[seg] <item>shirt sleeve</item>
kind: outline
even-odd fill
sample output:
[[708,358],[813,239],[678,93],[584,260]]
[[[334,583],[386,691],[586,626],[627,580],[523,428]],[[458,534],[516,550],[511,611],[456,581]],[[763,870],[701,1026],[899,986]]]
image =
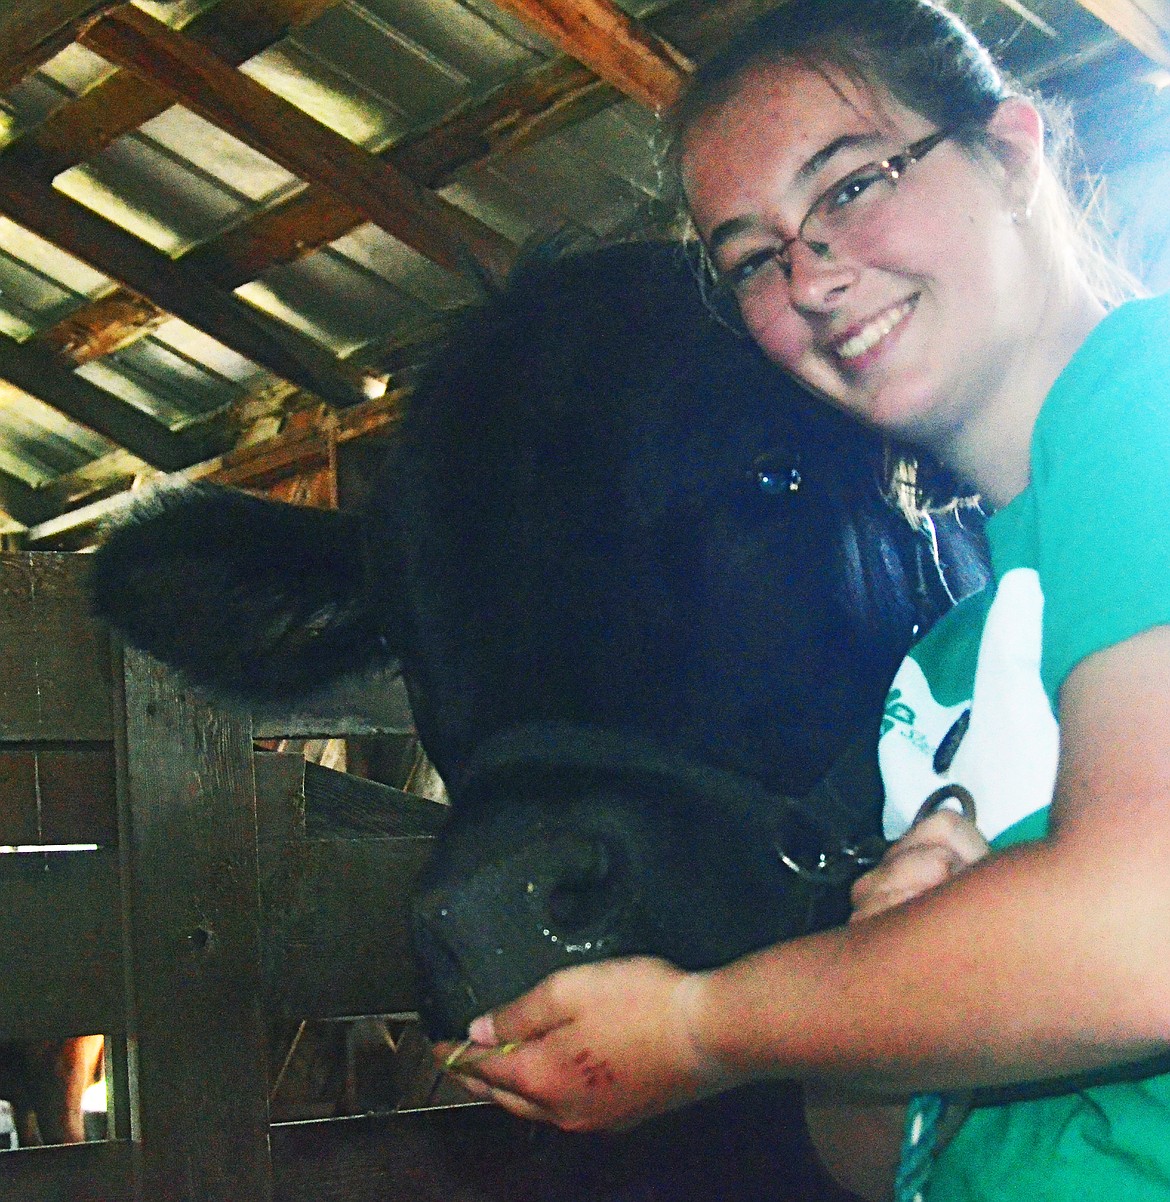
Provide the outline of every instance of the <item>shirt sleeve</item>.
[[1059,689],[1069,671],[1087,655],[1170,620],[1170,305],[1165,298],[1131,303],[1108,317],[1091,335],[1052,390],[1037,422],[1031,453],[1036,511],[1036,561],[1044,597],[1044,646],[1041,669],[1044,684],[1056,710]]

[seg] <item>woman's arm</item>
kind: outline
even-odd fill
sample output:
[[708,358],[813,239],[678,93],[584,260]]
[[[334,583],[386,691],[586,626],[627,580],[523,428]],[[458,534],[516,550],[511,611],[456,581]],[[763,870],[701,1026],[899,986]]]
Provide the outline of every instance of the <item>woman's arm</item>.
[[[806,1130],[824,1168],[839,1184],[860,1197],[875,1202],[888,1198],[899,1159],[907,1101],[876,1097],[843,1088],[840,1083],[809,1082],[804,1091]],[[972,822],[957,814],[944,809],[920,821],[888,849],[879,866],[857,880],[852,891],[853,911],[850,922],[862,921],[940,885],[989,854],[989,847]],[[952,1135],[958,1124],[954,1120],[966,1107],[948,1106],[947,1136]]]
[[1049,838],[993,855],[935,890],[850,927],[776,945],[707,974],[685,975],[657,961],[637,960],[585,966],[557,974],[474,1029],[481,1042],[522,1041],[511,1056],[488,1056],[472,1066],[484,1092],[517,1111],[577,1129],[623,1126],[749,1076],[837,1077],[866,1089],[897,1094],[924,1089],[948,1090],[1058,1076],[1148,1056],[1170,1045],[1170,628],[1159,627],[1088,658],[1070,674],[1061,696],[1062,751]]

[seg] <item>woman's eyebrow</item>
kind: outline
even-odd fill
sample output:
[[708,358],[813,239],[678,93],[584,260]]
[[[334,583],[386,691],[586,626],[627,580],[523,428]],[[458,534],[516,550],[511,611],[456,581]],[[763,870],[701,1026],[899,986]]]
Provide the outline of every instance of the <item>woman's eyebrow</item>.
[[[870,147],[880,142],[884,136],[878,131],[873,130],[865,132],[841,135],[811,155],[799,168],[793,182],[802,182],[812,177],[819,171],[835,156],[843,151],[857,147]],[[745,216],[737,216],[721,223],[713,229],[707,240],[708,252],[713,254],[725,243],[756,226],[756,219]]]

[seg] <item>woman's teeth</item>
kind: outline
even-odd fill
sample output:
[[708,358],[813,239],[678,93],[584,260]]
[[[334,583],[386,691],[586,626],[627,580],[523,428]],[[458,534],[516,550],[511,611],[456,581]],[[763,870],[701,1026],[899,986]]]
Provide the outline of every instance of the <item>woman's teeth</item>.
[[838,346],[836,352],[840,359],[849,360],[857,358],[868,351],[905,319],[913,309],[912,302],[906,302],[886,312],[877,319],[868,324],[856,334]]

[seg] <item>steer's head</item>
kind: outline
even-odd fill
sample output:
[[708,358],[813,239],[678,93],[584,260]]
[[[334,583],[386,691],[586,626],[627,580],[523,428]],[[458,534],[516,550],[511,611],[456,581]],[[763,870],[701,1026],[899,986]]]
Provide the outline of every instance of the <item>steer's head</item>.
[[[401,664],[422,743],[450,787],[454,816],[428,879],[418,924],[435,1029],[450,1035],[477,1011],[513,996],[557,965],[614,953],[651,952],[700,968],[779,938],[835,915],[800,872],[877,827],[876,787],[845,785],[833,806],[818,794],[798,812],[782,798],[806,796],[845,749],[875,731],[886,686],[910,640],[950,602],[928,538],[887,501],[880,439],[808,395],[708,313],[680,250],[643,244],[530,266],[457,333],[413,398],[367,505],[359,514],[312,512],[210,488],[163,493],[112,536],[94,565],[97,606],[130,638],[221,695],[278,704],[384,659]],[[954,525],[942,528],[944,559],[958,590],[981,575],[974,544]]]

